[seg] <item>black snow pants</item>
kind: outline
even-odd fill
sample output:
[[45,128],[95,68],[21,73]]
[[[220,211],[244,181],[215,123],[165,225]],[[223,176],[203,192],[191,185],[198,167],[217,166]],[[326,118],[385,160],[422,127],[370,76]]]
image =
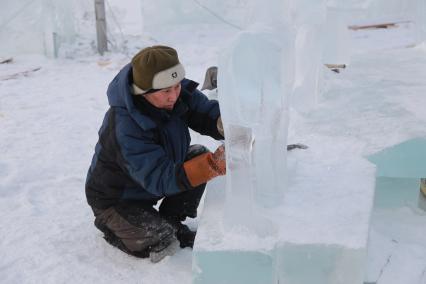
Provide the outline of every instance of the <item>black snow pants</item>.
[[[197,215],[197,209],[205,189],[206,184],[202,184],[194,189],[163,198],[158,211],[154,208],[156,201],[134,200],[124,200],[115,205],[104,210],[93,208],[95,216],[95,226],[104,233],[105,240],[112,245],[129,254],[138,257],[152,257],[152,252],[156,253],[164,250],[175,243],[179,242],[181,247],[192,247],[195,232],[191,232],[186,225],[180,224],[187,217],[195,218]],[[209,150],[203,146],[199,145],[192,145],[189,149],[186,161]]]

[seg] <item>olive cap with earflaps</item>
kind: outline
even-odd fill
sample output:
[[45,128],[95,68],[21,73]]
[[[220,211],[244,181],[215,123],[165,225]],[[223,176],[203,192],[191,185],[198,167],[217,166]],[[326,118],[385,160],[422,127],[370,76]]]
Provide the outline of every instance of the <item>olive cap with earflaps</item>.
[[184,68],[180,62],[176,50],[170,47],[158,45],[156,46],[148,47],[143,49],[134,56],[131,62],[132,66],[133,86],[133,93],[136,95],[141,95],[154,90],[158,90],[170,87],[178,83],[183,80],[185,76],[185,72]]

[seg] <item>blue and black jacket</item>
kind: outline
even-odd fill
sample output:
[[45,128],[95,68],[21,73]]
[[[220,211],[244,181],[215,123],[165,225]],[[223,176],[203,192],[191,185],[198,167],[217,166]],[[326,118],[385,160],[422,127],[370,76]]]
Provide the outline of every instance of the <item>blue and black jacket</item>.
[[208,135],[216,139],[223,139],[217,128],[217,120],[220,115],[218,102],[214,100],[208,100],[206,96],[196,89],[199,84],[187,79],[183,79],[180,96],[172,112],[156,108],[149,103],[141,96],[135,96],[131,95],[132,73],[132,67],[129,63],[118,74],[109,85],[107,94],[110,107],[105,116],[99,132],[99,138],[87,177],[86,184],[86,194],[88,202],[91,206],[100,209],[108,208],[125,199],[156,201],[166,196],[173,195],[192,188],[185,174],[182,165],[185,160],[191,139],[188,127],[204,135]]

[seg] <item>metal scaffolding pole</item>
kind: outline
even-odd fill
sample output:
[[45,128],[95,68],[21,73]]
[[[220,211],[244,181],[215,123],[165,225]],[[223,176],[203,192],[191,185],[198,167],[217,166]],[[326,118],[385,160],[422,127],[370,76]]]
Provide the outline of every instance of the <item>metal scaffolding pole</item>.
[[97,42],[97,47],[98,51],[102,56],[108,49],[107,44],[106,23],[105,8],[105,4],[104,0],[95,0],[95,10],[96,20]]

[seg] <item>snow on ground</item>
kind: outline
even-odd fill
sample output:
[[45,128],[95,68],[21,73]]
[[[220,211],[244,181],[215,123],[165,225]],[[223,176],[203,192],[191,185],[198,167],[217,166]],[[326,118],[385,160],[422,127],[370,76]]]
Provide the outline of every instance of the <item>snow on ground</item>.
[[[0,239],[0,276],[3,283],[191,283],[191,250],[185,249],[157,264],[126,255],[106,243],[93,225],[93,215],[85,200],[84,189],[85,177],[97,138],[97,132],[107,107],[105,92],[109,82],[129,58],[119,54],[109,54],[103,57],[85,55],[77,58],[50,60],[35,56],[17,56],[13,64],[0,64],[0,212],[1,216]],[[350,66],[340,74],[329,73],[326,78],[325,93],[317,108],[306,116],[292,115],[290,142],[301,142],[307,144],[333,143],[337,153],[348,151],[364,156],[407,139],[426,135],[426,80],[426,48],[398,49],[357,54]],[[134,43],[140,47],[159,42],[176,46],[187,69],[188,77],[201,82],[206,68],[217,62],[217,55],[231,33],[211,26],[205,31],[196,32],[189,41],[185,36],[186,30],[177,30],[160,38]],[[408,274],[411,267],[426,267],[425,259],[417,254],[413,262],[403,267],[394,267],[396,273],[400,270]],[[38,67],[42,69],[8,80],[9,75]],[[193,141],[215,146],[211,140],[194,135]],[[399,251],[399,256],[404,257],[418,247],[409,246],[408,250]],[[392,283],[406,284],[393,277]],[[426,247],[416,244],[424,252]],[[344,138],[333,139],[337,135]]]

